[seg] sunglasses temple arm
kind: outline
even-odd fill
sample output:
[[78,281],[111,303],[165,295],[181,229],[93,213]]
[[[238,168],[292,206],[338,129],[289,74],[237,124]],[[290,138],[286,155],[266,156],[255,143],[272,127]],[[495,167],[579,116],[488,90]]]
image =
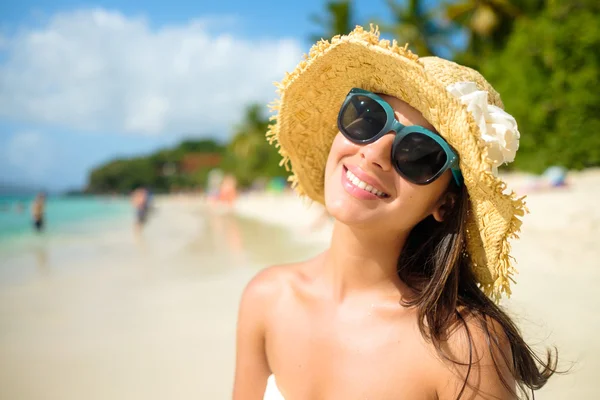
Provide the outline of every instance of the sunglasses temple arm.
[[458,187],[459,186],[460,187],[463,183],[463,178],[462,174],[458,168],[457,166],[455,167],[451,167],[451,171],[455,181]]

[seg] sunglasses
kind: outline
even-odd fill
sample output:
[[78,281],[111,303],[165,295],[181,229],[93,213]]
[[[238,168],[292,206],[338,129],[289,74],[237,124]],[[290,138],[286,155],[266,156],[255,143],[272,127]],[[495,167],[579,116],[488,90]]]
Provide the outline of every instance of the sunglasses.
[[441,136],[423,127],[415,125],[406,126],[397,121],[392,107],[385,100],[373,93],[362,89],[352,88],[341,107],[338,117],[338,127],[341,133],[350,141],[357,144],[368,144],[376,141],[391,131],[396,133],[392,147],[391,156],[392,163],[397,172],[408,181],[420,185],[425,185],[434,181],[450,168],[457,185],[461,186],[462,176],[458,166],[458,155]]

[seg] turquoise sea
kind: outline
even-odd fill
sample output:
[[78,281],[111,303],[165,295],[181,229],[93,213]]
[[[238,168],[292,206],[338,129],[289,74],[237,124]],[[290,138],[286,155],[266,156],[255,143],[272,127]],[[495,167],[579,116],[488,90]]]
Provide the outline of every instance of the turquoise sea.
[[16,243],[30,240],[42,235],[52,237],[68,235],[76,235],[81,232],[92,230],[94,226],[102,227],[102,225],[113,223],[118,220],[132,220],[133,214],[128,199],[124,197],[101,197],[83,196],[79,197],[67,196],[49,196],[46,203],[45,222],[45,229],[41,234],[34,232],[31,214],[31,206],[35,196],[0,195],[0,250]]

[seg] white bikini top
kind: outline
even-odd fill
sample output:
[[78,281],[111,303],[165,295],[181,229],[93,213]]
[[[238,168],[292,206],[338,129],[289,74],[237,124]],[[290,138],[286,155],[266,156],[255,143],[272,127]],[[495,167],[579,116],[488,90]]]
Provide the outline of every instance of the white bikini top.
[[270,375],[267,381],[267,384],[263,399],[264,400],[285,400],[283,396],[279,390],[276,383],[274,375]]

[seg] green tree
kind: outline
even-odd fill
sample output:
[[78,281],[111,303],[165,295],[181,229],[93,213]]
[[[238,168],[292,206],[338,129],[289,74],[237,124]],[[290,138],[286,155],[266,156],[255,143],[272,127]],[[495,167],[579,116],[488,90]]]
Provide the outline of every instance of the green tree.
[[512,32],[515,21],[523,17],[535,17],[544,7],[545,0],[460,0],[445,3],[444,8],[445,17],[455,25],[463,29],[468,38],[467,48],[462,52],[456,54],[457,61],[477,68],[480,61],[489,55],[497,51],[501,51]]
[[320,15],[314,14],[309,17],[311,21],[320,27],[321,32],[311,35],[311,41],[314,42],[324,39],[328,40],[334,36],[341,34],[347,34],[354,29],[355,25],[354,8],[352,0],[339,0],[337,1],[327,1],[325,5],[325,15]]
[[224,170],[234,175],[241,186],[249,186],[258,178],[269,178],[287,175],[285,169],[279,166],[280,157],[276,148],[269,144],[265,137],[269,124],[269,120],[265,113],[265,108],[258,104],[252,104],[247,107],[243,121],[235,128],[233,138],[227,147],[222,165]]
[[379,23],[382,31],[392,34],[400,43],[408,43],[411,49],[420,56],[426,56],[437,55],[450,47],[449,40],[453,32],[453,28],[450,24],[445,24],[440,17],[439,12],[436,8],[426,7],[424,0],[411,0],[398,2],[394,0],[385,0],[393,17],[393,24]]
[[192,188],[204,186],[209,168],[204,168],[188,174],[180,172],[180,163],[187,154],[194,153],[213,153],[222,154],[224,150],[223,146],[211,139],[195,140],[188,139],[184,141],[174,148],[164,149],[144,157],[138,157],[127,159],[118,159],[111,161],[92,170],[88,180],[87,191],[94,193],[116,192],[127,193],[136,188],[142,186],[151,188],[158,192],[165,192],[174,187],[183,188]]
[[93,170],[90,175],[88,185],[88,191],[96,193],[111,192],[126,193],[137,187],[151,187],[160,190],[165,188],[164,181],[156,172],[155,166],[149,158],[140,157],[129,159],[120,159],[112,161],[107,164]]
[[[499,31],[512,19],[518,17],[521,13],[521,9],[508,0],[464,0],[446,5],[446,13],[449,19],[456,22],[461,25],[467,27],[474,36],[489,38],[498,41],[502,41],[502,37],[493,35]],[[506,37],[506,31],[502,36]]]
[[521,146],[514,167],[538,172],[551,165],[561,165],[568,168],[581,168],[600,165],[600,96],[597,91],[600,86],[600,4],[595,0],[553,1],[549,0],[545,9],[535,18],[518,20],[503,50],[493,54],[482,63],[482,72],[502,94],[507,110],[513,114],[519,123],[521,134]]

